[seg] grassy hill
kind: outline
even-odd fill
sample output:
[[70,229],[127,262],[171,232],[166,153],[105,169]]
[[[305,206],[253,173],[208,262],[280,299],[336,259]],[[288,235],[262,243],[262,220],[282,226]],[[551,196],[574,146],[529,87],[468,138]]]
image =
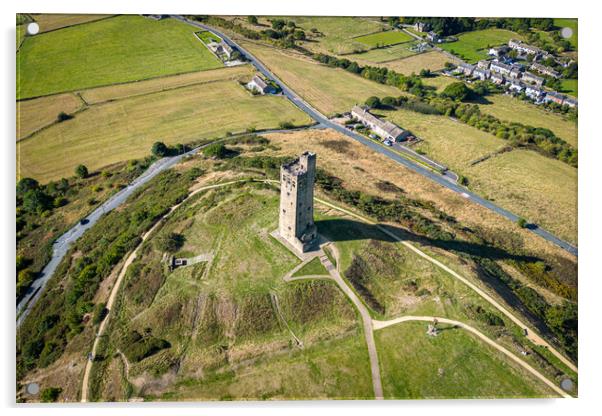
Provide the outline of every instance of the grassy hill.
[[27,39],[20,48],[17,57],[17,99],[21,99],[98,86],[133,81],[172,74],[196,71],[220,67],[222,63],[194,36],[194,29],[190,26],[171,19],[157,21],[138,16],[124,15],[41,34]]

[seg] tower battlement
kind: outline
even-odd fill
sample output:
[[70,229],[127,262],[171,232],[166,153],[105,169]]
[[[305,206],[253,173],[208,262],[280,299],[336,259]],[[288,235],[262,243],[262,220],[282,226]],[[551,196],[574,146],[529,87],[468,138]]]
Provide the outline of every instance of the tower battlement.
[[281,166],[280,179],[281,189],[279,223],[279,235],[296,249],[303,253],[309,249],[315,241],[317,236],[317,230],[313,220],[313,190],[315,181],[316,155],[310,152],[304,152],[299,158]]

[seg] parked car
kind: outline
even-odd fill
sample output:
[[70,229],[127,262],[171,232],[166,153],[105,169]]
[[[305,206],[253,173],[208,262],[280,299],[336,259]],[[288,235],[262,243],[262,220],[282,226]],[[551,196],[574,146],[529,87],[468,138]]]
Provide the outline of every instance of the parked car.
[[392,146],[393,143],[389,140],[384,140],[383,143],[387,146]]

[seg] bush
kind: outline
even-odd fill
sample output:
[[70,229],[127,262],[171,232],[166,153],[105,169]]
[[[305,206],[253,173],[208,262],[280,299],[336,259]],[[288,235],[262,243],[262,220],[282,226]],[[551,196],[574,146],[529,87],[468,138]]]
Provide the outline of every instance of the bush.
[[521,217],[519,219],[518,217],[517,224],[522,228],[526,228],[528,224],[526,219]]
[[379,98],[375,96],[371,96],[373,97],[369,97],[365,102],[366,105],[370,108],[379,108],[383,105],[382,104]]
[[169,151],[168,147],[162,142],[158,141],[152,145],[152,146],[151,150],[152,154],[158,157],[163,157],[167,155]]
[[255,25],[259,24],[258,23],[258,20],[256,16],[251,16],[253,15],[247,17],[248,24],[249,23]]
[[279,125],[280,129],[291,129],[295,127],[293,123],[289,121],[283,121],[285,122],[280,122]]
[[107,314],[108,313],[108,309],[106,308],[106,304],[101,302],[95,305],[94,310],[93,320],[93,324],[100,324]]
[[60,112],[57,117],[57,121],[60,122],[61,122],[74,118],[74,116],[66,113],[64,112]]
[[450,98],[450,99],[458,101],[462,101],[467,99],[471,97],[474,92],[469,88],[462,82],[454,82],[446,87],[441,94],[444,97]]
[[221,159],[225,158],[228,152],[226,147],[224,144],[220,143],[215,143],[208,146],[203,150],[203,154],[207,157]]
[[85,165],[81,164],[76,167],[75,172],[76,176],[77,176],[82,179],[86,178],[89,174],[88,169]]
[[51,402],[55,402],[57,401],[59,396],[62,391],[62,388],[56,387],[50,387],[43,390],[40,397],[42,402],[48,403]]
[[155,247],[159,250],[165,252],[175,252],[179,250],[183,245],[185,241],[185,237],[183,235],[171,232],[173,233],[165,234],[158,237],[155,241]]

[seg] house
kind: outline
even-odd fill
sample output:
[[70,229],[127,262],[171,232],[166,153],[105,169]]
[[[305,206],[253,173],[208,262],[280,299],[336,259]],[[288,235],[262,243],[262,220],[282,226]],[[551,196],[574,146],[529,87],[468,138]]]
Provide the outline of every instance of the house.
[[574,98],[570,97],[565,97],[563,104],[564,105],[566,105],[572,108],[574,108],[578,106],[578,100]]
[[492,56],[500,57],[508,53],[510,49],[510,48],[504,45],[505,46],[494,47],[490,48],[488,54]]
[[222,41],[218,49],[219,52],[217,53],[221,53],[227,56],[228,59],[230,59],[232,55],[233,51],[232,47],[223,41]]
[[555,103],[559,105],[563,105],[566,97],[559,93],[552,91],[551,92],[547,92],[545,98],[544,96],[544,101],[547,102],[551,102]]
[[440,38],[438,34],[435,32],[431,31],[427,33],[426,38],[431,42],[435,43],[439,43],[440,42]]
[[461,62],[456,69],[456,71],[462,73],[467,76],[471,76],[474,70],[475,66],[464,62]]
[[523,91],[524,89],[524,85],[518,80],[513,79],[508,81],[508,86],[510,91],[518,92],[519,93]]
[[491,73],[489,70],[481,68],[475,68],[472,75],[474,76],[472,77],[478,78],[483,81],[489,79],[490,75],[491,77]]
[[495,61],[490,64],[490,69],[492,72],[496,72],[503,75],[509,75],[511,71],[511,66],[497,61]]
[[545,92],[539,88],[538,87],[529,85],[530,86],[526,86],[525,93],[528,97],[536,101],[538,101],[542,99],[545,94]]
[[512,64],[514,65],[511,65],[509,76],[512,78],[519,78],[522,72],[522,66],[517,64]]
[[490,61],[486,60],[479,60],[477,64],[478,67],[484,69],[489,69],[490,63]]
[[542,74],[558,79],[561,77],[560,73],[556,71],[552,68],[538,63],[533,63],[530,68],[531,69],[536,71]]
[[427,23],[420,22],[416,22],[414,26],[414,29],[419,32],[425,32],[429,31],[430,27],[431,26]]
[[505,80],[504,76],[498,73],[493,73],[492,71],[490,80],[495,84],[500,85],[504,83],[505,81]]
[[522,75],[521,79],[526,82],[536,85],[539,87],[543,86],[544,80],[544,78],[540,77],[537,76],[530,72],[526,72]]
[[388,121],[384,121],[375,116],[365,109],[359,106],[354,106],[350,114],[384,140],[397,141],[402,141],[408,136],[409,132],[405,131],[396,125]]
[[511,39],[508,42],[508,46],[512,49],[518,51],[519,53],[523,53],[531,55],[538,55],[542,53],[542,50],[534,46],[525,43],[519,40]]
[[274,87],[266,82],[265,80],[258,75],[255,75],[249,83],[247,83],[247,88],[252,91],[256,91],[261,94],[265,94],[274,93],[275,91]]

